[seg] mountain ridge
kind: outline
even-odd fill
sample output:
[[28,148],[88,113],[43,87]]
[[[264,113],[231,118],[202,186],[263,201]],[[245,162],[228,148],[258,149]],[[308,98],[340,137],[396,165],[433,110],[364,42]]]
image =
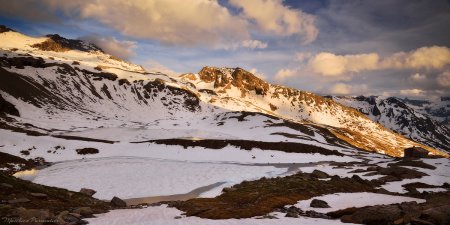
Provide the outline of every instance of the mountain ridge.
[[[25,129],[37,129],[45,133],[57,134],[75,132],[82,130],[100,128],[106,126],[117,126],[132,127],[137,126],[158,127],[162,120],[175,124],[185,123],[180,129],[191,129],[194,122],[199,129],[207,123],[213,124],[218,132],[222,129],[220,124],[229,120],[219,121],[228,112],[238,112],[243,111],[266,114],[280,119],[293,121],[301,126],[312,130],[312,134],[303,134],[297,137],[298,142],[328,143],[329,149],[333,144],[328,142],[320,128],[327,129],[337,138],[357,148],[395,156],[401,156],[405,147],[422,146],[434,154],[447,155],[438,150],[416,143],[390,131],[369,119],[358,111],[317,95],[306,92],[268,83],[240,68],[225,68],[205,67],[197,74],[184,74],[177,78],[158,73],[149,73],[140,66],[117,59],[103,52],[91,51],[68,50],[63,52],[43,50],[32,46],[44,42],[49,38],[33,38],[11,31],[0,33],[1,47],[3,56],[0,60],[1,74],[5,82],[0,82],[0,93],[4,99],[14,105],[20,113],[20,117],[14,117],[17,126],[33,124]],[[257,123],[265,127],[270,125],[267,119]],[[31,91],[25,93],[15,91],[25,88]]]

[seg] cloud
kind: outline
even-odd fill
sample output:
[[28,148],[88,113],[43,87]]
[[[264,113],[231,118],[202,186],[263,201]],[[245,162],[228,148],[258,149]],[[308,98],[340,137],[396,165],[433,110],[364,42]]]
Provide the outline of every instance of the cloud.
[[310,43],[316,39],[319,31],[315,24],[315,18],[313,15],[297,10],[288,7],[284,5],[282,0],[255,0],[251,1],[233,0],[229,0],[230,4],[238,8],[242,9],[242,16],[255,23],[258,28],[264,32],[281,36],[302,35],[304,43]]
[[146,71],[153,72],[158,72],[171,76],[176,76],[180,74],[181,73],[176,72],[169,68],[156,61],[152,60],[147,60],[149,61],[145,62],[143,66],[146,70]]
[[420,96],[424,94],[425,92],[424,90],[418,89],[402,89],[404,90],[400,90],[400,94],[402,95],[409,96]]
[[438,75],[437,80],[438,84],[442,87],[446,88],[450,88],[450,71],[446,71]]
[[332,94],[341,95],[347,95],[351,93],[350,88],[350,86],[346,84],[342,83],[338,83],[334,85],[333,85],[330,91]]
[[418,73],[414,73],[416,74],[411,75],[408,79],[413,82],[419,83],[425,81],[427,79],[426,75]]
[[316,73],[321,74],[325,76],[336,76],[341,75],[348,72],[359,72],[365,70],[371,70],[376,68],[378,63],[379,57],[378,55],[373,53],[369,54],[347,55],[336,55],[332,53],[324,52],[318,54],[309,61],[309,65],[312,70]]
[[435,69],[441,69],[450,64],[450,50],[448,47],[432,46],[430,47],[422,47],[409,52],[399,52],[385,58],[381,58],[377,53],[361,54],[338,55],[327,52],[322,52],[315,55],[308,63],[309,68],[315,73],[327,76],[338,76],[350,73],[356,73],[364,71],[368,71],[388,69],[424,69],[428,70]]
[[[75,22],[82,20],[99,22],[122,33],[127,36],[142,39],[156,40],[166,45],[197,46],[203,46],[215,48],[237,43],[242,43],[238,46],[254,49],[267,47],[267,43],[251,39],[251,35],[265,34],[284,37],[294,35],[301,35],[305,43],[309,43],[316,39],[318,33],[314,16],[285,6],[282,0],[265,0],[243,1],[229,0],[228,7],[234,6],[243,9],[241,13],[231,13],[229,9],[223,5],[219,4],[219,0],[193,0],[189,1],[169,0],[96,0],[91,1],[81,0],[62,1],[54,0],[38,0],[8,1],[0,0],[3,4],[0,12],[14,9],[10,16],[20,17],[30,20],[35,21],[42,17],[43,21],[55,20],[62,16]],[[45,9],[43,10],[29,10],[31,9]]]
[[264,49],[268,47],[268,43],[257,40],[245,40],[237,43],[225,44],[217,47],[217,49],[232,50],[236,50],[241,48],[252,49],[250,50],[260,49]]
[[257,77],[263,80],[266,80],[267,78],[268,77],[264,74],[259,72],[256,68],[253,68],[248,71],[253,74]]
[[282,81],[288,78],[292,77],[296,75],[298,71],[297,70],[289,69],[282,69],[278,71],[275,76],[275,80],[280,81]]
[[441,69],[446,65],[450,64],[450,50],[448,47],[438,46],[432,46],[430,47],[422,47],[412,51],[408,52],[402,52],[396,53],[389,57],[385,59],[380,63],[380,67],[390,69],[392,68],[397,69]]
[[245,48],[254,49],[264,49],[268,47],[268,44],[265,42],[264,42],[257,40],[244,40],[246,41],[242,41],[241,46]]
[[128,41],[120,41],[116,39],[113,37],[107,37],[96,35],[93,35],[89,36],[81,37],[80,39],[90,42],[99,47],[105,52],[111,55],[118,57],[122,59],[128,59],[133,56],[135,56],[135,50],[137,46],[136,42]]
[[[91,1],[79,0],[64,1],[52,0],[43,0],[41,1],[31,1],[32,5],[21,4],[21,7],[46,7],[54,12],[61,12],[66,16],[73,19],[90,20],[97,21],[120,32],[125,35],[136,38],[156,40],[169,45],[198,46],[196,45],[215,46],[224,43],[232,43],[250,39],[250,35],[248,31],[248,23],[246,19],[231,14],[227,8],[220,5],[217,0],[194,0],[190,1],[168,0],[95,0]],[[7,5],[12,5],[12,1],[7,1]]]

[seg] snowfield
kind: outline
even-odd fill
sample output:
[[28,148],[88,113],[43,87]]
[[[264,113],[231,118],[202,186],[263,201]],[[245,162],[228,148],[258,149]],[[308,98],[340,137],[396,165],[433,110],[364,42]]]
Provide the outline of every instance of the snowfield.
[[[228,186],[239,183],[245,180],[253,180],[262,177],[271,177],[280,175],[286,172],[288,168],[278,168],[271,166],[259,166],[232,164],[210,163],[198,163],[177,161],[159,160],[148,158],[112,157],[114,158],[103,158],[79,160],[58,163],[50,167],[38,171],[33,182],[50,186],[60,187],[75,191],[79,191],[82,188],[89,188],[98,191],[94,196],[95,198],[109,200],[115,196],[125,199],[143,197],[179,194],[187,193],[198,188],[216,183],[223,182]],[[221,193],[221,186],[211,191],[208,197],[213,197]]]

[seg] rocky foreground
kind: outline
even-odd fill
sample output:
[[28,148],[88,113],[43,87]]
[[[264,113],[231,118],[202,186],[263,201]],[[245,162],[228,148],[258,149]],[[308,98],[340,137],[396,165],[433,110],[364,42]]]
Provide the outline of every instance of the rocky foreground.
[[[291,176],[272,178],[263,178],[252,181],[246,181],[231,187],[224,188],[220,196],[213,198],[196,198],[185,201],[162,202],[154,204],[142,204],[135,206],[126,206],[121,200],[116,198],[109,202],[98,200],[90,196],[96,191],[84,190],[77,192],[69,191],[64,189],[35,184],[29,181],[19,179],[5,173],[0,173],[0,215],[3,221],[10,224],[52,224],[83,224],[88,223],[84,219],[119,208],[131,208],[154,207],[165,204],[183,211],[185,216],[212,219],[253,218],[270,219],[277,219],[281,215],[292,218],[309,217],[333,220],[338,219],[346,223],[369,224],[448,224],[450,220],[450,186],[447,182],[440,186],[426,184],[421,182],[409,183],[403,186],[407,191],[403,196],[426,200],[422,203],[412,202],[405,202],[396,204],[367,206],[358,208],[353,207],[326,213],[321,213],[314,210],[304,210],[294,205],[300,200],[312,199],[310,207],[315,208],[325,208],[330,207],[326,201],[314,199],[319,196],[336,193],[349,193],[366,192],[383,194],[398,195],[380,187],[388,182],[422,178],[429,175],[418,170],[418,168],[434,170],[435,166],[428,164],[419,159],[398,159],[384,167],[364,162],[330,163],[335,169],[361,167],[367,168],[352,171],[355,175],[345,178],[336,175],[332,176],[319,170],[315,170],[311,173],[299,172]],[[436,188],[443,189],[441,193],[425,192],[418,192],[419,188]],[[377,179],[367,179],[372,176],[377,176]],[[365,174],[360,176],[356,174]]]

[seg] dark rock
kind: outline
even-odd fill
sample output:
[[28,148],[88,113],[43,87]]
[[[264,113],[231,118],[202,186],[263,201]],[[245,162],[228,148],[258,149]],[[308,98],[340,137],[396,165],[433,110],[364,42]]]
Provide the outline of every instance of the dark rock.
[[322,171],[318,170],[314,170],[311,175],[314,177],[322,179],[328,178],[329,176],[328,174]]
[[19,112],[12,103],[11,103],[7,101],[0,95],[0,116],[3,113],[15,116],[20,116]]
[[9,205],[10,204],[25,203],[30,202],[30,200],[26,198],[17,198],[19,199],[8,200]]
[[79,192],[86,195],[91,196],[93,196],[96,192],[95,190],[86,188],[81,188],[81,190]]
[[0,33],[8,32],[12,31],[10,32],[16,32],[14,30],[3,25],[0,25]]
[[111,201],[111,203],[113,206],[120,207],[125,207],[127,206],[126,202],[119,198],[115,196]]
[[422,158],[427,157],[429,153],[426,149],[419,147],[414,146],[414,147],[404,149],[404,158]]
[[371,166],[366,169],[368,171],[377,171],[381,169],[381,167],[377,166]]
[[95,154],[99,153],[99,150],[95,148],[81,148],[83,149],[78,149],[76,150],[77,154],[82,155],[93,154]]
[[93,215],[93,210],[89,207],[80,207],[73,210],[73,213],[79,214],[86,218],[92,217]]
[[326,201],[321,200],[317,199],[313,199],[310,204],[310,207],[317,208],[330,208],[330,207]]
[[39,193],[30,193],[31,196],[38,198],[47,198],[48,197],[47,194]]
[[351,178],[356,181],[360,183],[365,183],[366,181],[359,176],[357,175],[353,175]]
[[294,206],[290,206],[287,210],[286,213],[286,217],[289,217],[298,218],[299,216],[302,212],[302,210]]
[[226,187],[224,188],[223,188],[222,192],[226,193],[227,192],[234,191],[237,189],[233,187]]
[[330,219],[330,217],[323,213],[316,212],[316,211],[309,210],[304,213],[301,215],[313,218],[317,218]]

